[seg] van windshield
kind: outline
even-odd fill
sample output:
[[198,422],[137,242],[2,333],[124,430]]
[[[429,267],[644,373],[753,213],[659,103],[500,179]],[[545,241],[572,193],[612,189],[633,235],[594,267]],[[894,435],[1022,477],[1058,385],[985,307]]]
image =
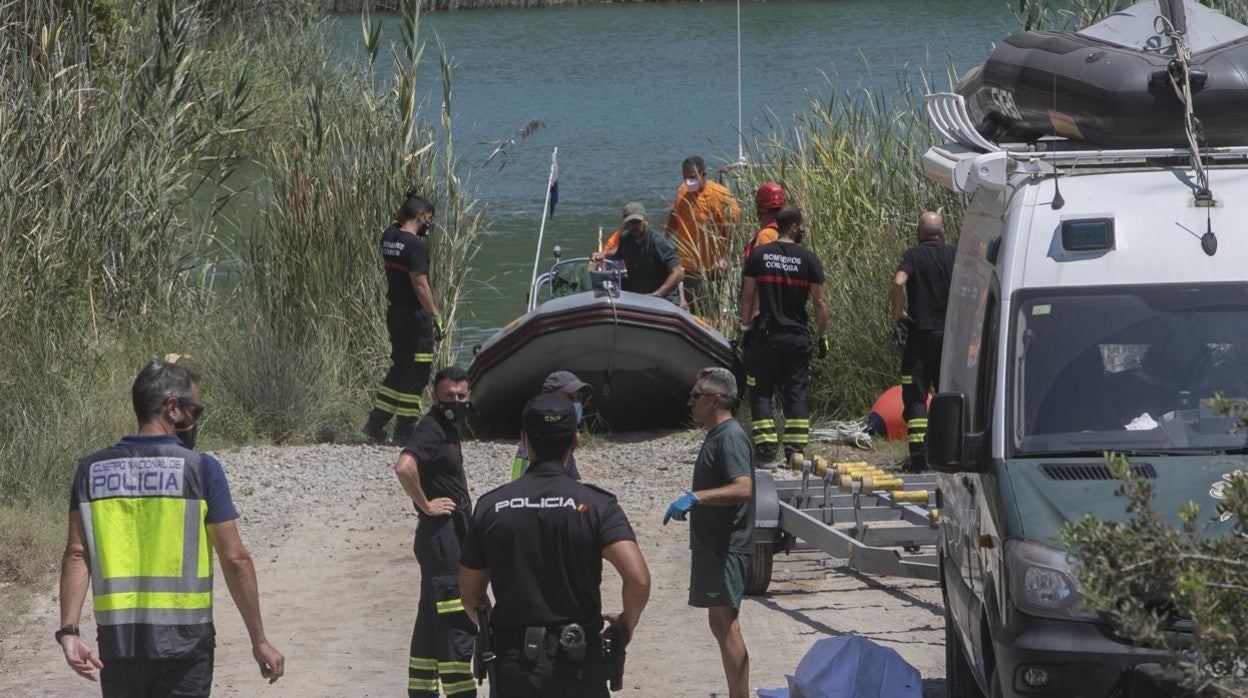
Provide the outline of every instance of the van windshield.
[[1012,342],[1012,389],[1013,441],[1018,455],[1110,450],[1211,452],[1245,448],[1246,438],[1233,419],[1210,408],[1207,401],[1218,393],[1232,399],[1248,398],[1248,283],[1225,284],[1130,286],[1022,291],[1017,296]]

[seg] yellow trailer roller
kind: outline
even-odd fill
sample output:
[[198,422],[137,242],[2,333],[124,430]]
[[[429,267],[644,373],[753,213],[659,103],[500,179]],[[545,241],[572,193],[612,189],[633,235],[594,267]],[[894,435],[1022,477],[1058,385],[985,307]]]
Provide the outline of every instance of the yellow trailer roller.
[[926,503],[928,500],[928,490],[900,490],[892,493],[892,498],[895,503]]
[[873,477],[875,476],[864,476],[861,481],[863,491],[891,491],[902,490],[904,487],[904,482],[896,478],[885,476]]

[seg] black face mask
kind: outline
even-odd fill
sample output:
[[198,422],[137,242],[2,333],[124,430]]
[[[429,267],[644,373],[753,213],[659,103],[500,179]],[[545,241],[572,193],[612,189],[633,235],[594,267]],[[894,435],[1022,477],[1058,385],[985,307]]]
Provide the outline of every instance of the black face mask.
[[450,402],[442,402],[438,404],[438,408],[443,418],[452,423],[456,423],[460,422],[466,418],[471,406],[469,401],[462,402],[456,401]]
[[795,232],[793,239],[796,244],[802,244],[806,234],[804,230],[800,230]]
[[430,223],[426,222],[421,224],[418,228],[416,235],[421,237],[425,237],[429,234],[431,227]]
[[175,423],[176,435],[183,446],[189,450],[193,450],[196,442],[198,426],[199,425],[192,420],[188,418]]

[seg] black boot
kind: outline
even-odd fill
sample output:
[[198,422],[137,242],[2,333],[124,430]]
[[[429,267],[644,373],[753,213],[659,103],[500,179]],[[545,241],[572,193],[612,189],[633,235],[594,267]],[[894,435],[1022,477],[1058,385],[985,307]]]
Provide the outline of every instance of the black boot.
[[362,433],[366,436],[369,442],[373,444],[383,444],[387,442],[386,424],[389,420],[391,414],[375,409],[370,412],[368,420],[362,429]]

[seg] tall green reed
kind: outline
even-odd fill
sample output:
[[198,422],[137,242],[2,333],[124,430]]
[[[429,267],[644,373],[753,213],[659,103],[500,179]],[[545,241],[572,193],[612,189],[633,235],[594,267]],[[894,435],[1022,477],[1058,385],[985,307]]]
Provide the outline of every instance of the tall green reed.
[[[913,243],[916,216],[927,208],[944,212],[946,229],[954,232],[963,202],[923,177],[919,158],[932,141],[921,107],[921,93],[907,81],[899,80],[895,94],[862,92],[814,97],[790,125],[774,120],[766,132],[749,143],[751,167],[742,173],[735,186],[751,211],[754,191],[764,181],[775,181],[784,186],[789,202],[803,208],[809,233],[805,244],[814,250],[823,263],[826,279],[824,287],[830,310],[828,359],[814,362],[808,399],[813,413],[825,417],[861,417],[877,395],[898,380],[898,352],[888,341],[892,323],[889,306],[892,279],[901,252]],[[726,298],[734,290],[729,286],[721,291]],[[731,259],[739,265],[739,253]]]
[[131,422],[125,390],[137,362],[166,344],[182,344],[189,332],[178,320],[204,300],[198,268],[205,231],[194,227],[186,214],[190,195],[211,165],[220,134],[238,127],[238,104],[197,78],[196,11],[164,0],[107,29],[108,53],[100,52],[101,28],[90,3],[38,1],[0,5],[0,223],[0,401],[0,501],[33,499],[62,491],[75,455],[103,444]]
[[214,344],[212,378],[250,416],[255,433],[277,440],[309,435],[333,439],[355,433],[385,366],[388,350],[384,322],[384,287],[377,239],[408,190],[419,192],[435,203],[436,215],[431,245],[430,281],[449,333],[438,348],[438,363],[449,362],[459,313],[458,304],[483,225],[480,208],[458,179],[450,117],[451,65],[440,51],[441,98],[437,128],[422,119],[419,78],[425,44],[420,35],[420,8],[411,3],[400,16],[400,40],[390,51],[396,74],[391,84],[380,84],[374,73],[382,35],[381,25],[369,16],[364,19],[366,77],[359,79],[322,57],[314,72],[328,78],[312,86],[292,141],[266,155],[263,162],[272,194],[261,223],[239,255],[245,260],[234,292],[238,327]]

